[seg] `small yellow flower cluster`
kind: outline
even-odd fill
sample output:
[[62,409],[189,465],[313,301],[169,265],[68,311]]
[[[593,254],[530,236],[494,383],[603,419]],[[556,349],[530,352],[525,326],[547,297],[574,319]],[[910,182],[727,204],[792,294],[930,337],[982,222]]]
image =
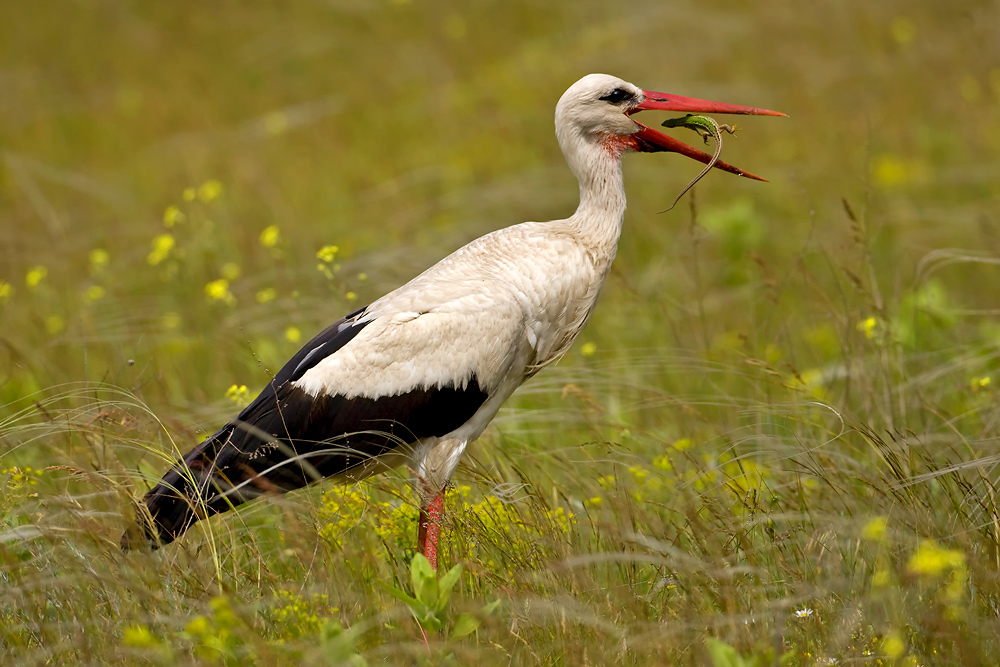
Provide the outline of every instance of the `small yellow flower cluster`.
[[162,643],[152,632],[148,626],[144,625],[135,625],[127,627],[123,634],[123,643],[127,646],[134,648],[145,649],[150,649],[158,646]]
[[45,328],[48,333],[54,335],[63,331],[65,327],[65,320],[60,315],[52,314],[46,317],[44,321]]
[[862,530],[862,534],[865,539],[874,542],[880,542],[884,540],[888,522],[887,517],[881,516],[875,516],[868,521]]
[[275,225],[270,225],[262,230],[259,236],[259,243],[266,248],[272,248],[276,247],[280,240],[280,229]]
[[0,305],[4,304],[12,298],[15,292],[15,290],[12,284],[4,280],[0,280]]
[[186,215],[182,212],[180,208],[175,205],[170,205],[164,210],[163,217],[163,223],[167,228],[171,228],[180,223],[184,222],[186,219]]
[[191,202],[197,199],[204,203],[208,203],[220,197],[223,192],[223,186],[221,182],[215,179],[211,179],[206,181],[197,187],[187,187],[182,192],[182,199],[187,202]]
[[316,257],[324,264],[329,264],[333,262],[339,250],[338,246],[334,245],[328,245],[323,247],[316,253]]
[[380,512],[374,525],[375,534],[385,543],[391,544],[403,549],[412,548],[414,528],[419,517],[419,511],[413,504],[405,502],[395,504],[384,502],[379,505]]
[[871,175],[876,186],[886,189],[926,182],[931,176],[931,169],[926,160],[919,158],[906,158],[899,155],[887,153],[881,153],[874,156],[870,164]]
[[638,502],[642,502],[648,499],[648,494],[651,493],[655,495],[659,494],[663,488],[664,476],[659,474],[653,475],[649,469],[641,465],[629,466],[628,471],[631,475],[634,483],[632,490],[632,496]]
[[221,196],[223,192],[223,186],[221,182],[212,178],[198,187],[197,194],[198,199],[205,203],[211,202]]
[[908,563],[908,569],[910,573],[923,577],[932,578],[937,578],[946,572],[965,567],[965,555],[960,551],[941,547],[935,540],[929,539],[922,542],[915,553],[911,557]]
[[576,519],[574,514],[566,510],[561,506],[547,512],[547,517],[558,530],[563,533],[569,533],[573,524],[577,524]]
[[103,273],[109,264],[110,260],[110,255],[105,249],[99,248],[92,249],[88,256],[89,269],[91,274],[95,276]]
[[170,255],[176,244],[174,237],[169,232],[158,236],[153,239],[151,252],[147,256],[147,263],[152,266],[156,266],[164,262]]
[[597,347],[596,343],[588,341],[581,346],[580,351],[583,357],[588,357],[592,356],[597,352]]
[[48,274],[48,269],[43,265],[38,265],[33,267],[26,273],[25,280],[25,284],[29,290],[34,290],[44,281]]
[[210,282],[205,285],[205,294],[209,301],[216,302],[222,302],[229,306],[235,305],[236,299],[230,290],[229,281],[224,278],[220,278]]
[[277,591],[277,605],[272,611],[272,616],[276,625],[281,626],[279,629],[282,640],[294,640],[299,638],[317,635],[321,631],[323,618],[338,612],[338,608],[329,606],[328,596],[324,594],[314,594],[308,599],[297,593],[283,589]]
[[367,493],[362,492],[358,486],[337,486],[324,493],[318,515],[319,520],[322,524],[319,535],[333,542],[339,542],[340,538],[349,530],[360,523],[362,516],[369,504]]
[[211,618],[201,615],[196,616],[185,625],[184,632],[188,637],[195,642],[195,652],[200,659],[216,663],[220,661],[220,657],[225,658],[224,662],[228,664],[235,656],[235,651],[240,642],[233,632],[238,626],[239,622],[232,609],[228,599],[224,596],[217,596],[210,601],[210,606],[212,611]]
[[301,339],[301,333],[300,329],[294,326],[288,326],[285,331],[285,337],[289,342],[294,343],[298,343]]
[[957,621],[961,615],[959,604],[965,595],[968,572],[965,554],[960,551],[940,546],[936,541],[929,539],[922,542],[908,562],[908,572],[917,576],[926,584],[935,584],[943,581],[944,585],[938,591],[938,598],[945,606],[945,614],[951,621]]
[[242,385],[232,384],[227,390],[226,397],[235,404],[241,407],[245,407],[249,402],[249,392],[246,385]]
[[264,288],[256,292],[255,297],[256,301],[261,304],[269,303],[277,297],[277,290],[274,288]]
[[892,660],[896,660],[903,656],[906,650],[906,644],[899,632],[893,631],[886,636],[883,641],[883,650]]
[[341,265],[333,263],[339,250],[338,246],[334,245],[326,245],[316,252],[316,256],[320,261],[317,265],[317,269],[326,276],[328,280],[333,280],[334,276],[333,274],[339,271]]
[[84,290],[83,297],[83,301],[86,303],[90,303],[102,299],[105,295],[105,287],[98,285],[92,285]]
[[986,390],[990,387],[991,383],[991,376],[984,376],[982,377],[973,377],[970,383],[972,391],[981,391]]
[[877,318],[873,316],[870,316],[856,324],[856,329],[864,334],[866,338],[871,339],[875,338],[877,332],[879,327],[879,322]]
[[672,470],[673,466],[670,455],[669,453],[665,453],[653,459],[653,466],[661,471],[668,472]]
[[7,477],[4,485],[7,490],[14,491],[37,485],[38,481],[38,477],[42,476],[43,471],[27,466],[22,468],[17,466],[0,469],[0,475],[6,475]]

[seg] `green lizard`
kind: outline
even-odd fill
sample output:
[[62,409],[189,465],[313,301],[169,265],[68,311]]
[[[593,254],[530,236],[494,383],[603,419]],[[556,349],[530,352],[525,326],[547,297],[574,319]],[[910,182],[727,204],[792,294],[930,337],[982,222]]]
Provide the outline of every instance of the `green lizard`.
[[668,208],[660,213],[670,211],[685,194],[703,177],[710,171],[718,160],[722,149],[722,140],[721,133],[723,131],[734,135],[738,128],[725,124],[720,124],[711,117],[693,114],[689,114],[683,117],[665,120],[661,125],[665,127],[685,127],[698,133],[707,145],[710,136],[714,139],[716,146],[713,156],[703,169],[682,191]]

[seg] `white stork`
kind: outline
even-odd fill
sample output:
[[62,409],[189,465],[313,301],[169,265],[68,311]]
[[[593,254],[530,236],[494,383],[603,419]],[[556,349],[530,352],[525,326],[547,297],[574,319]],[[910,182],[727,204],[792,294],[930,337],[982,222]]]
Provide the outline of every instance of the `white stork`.
[[[580,203],[574,215],[562,220],[523,223],[492,232],[464,246],[401,287],[329,326],[304,346],[235,419],[184,456],[144,498],[139,525],[121,538],[124,549],[170,543],[201,518],[228,510],[260,495],[290,491],[327,476],[352,481],[407,462],[412,469],[420,497],[419,548],[436,568],[443,493],[468,443],[479,436],[510,395],[527,379],[566,353],[588,320],[615,257],[626,205],[620,157],[627,152],[677,152],[708,164],[711,156],[632,120],[632,114],[644,110],[771,115],[778,112],[647,91],[610,75],[591,74],[574,83],[560,98],[555,111],[556,137],[580,188]],[[738,175],[764,180],[722,162],[714,166]]]

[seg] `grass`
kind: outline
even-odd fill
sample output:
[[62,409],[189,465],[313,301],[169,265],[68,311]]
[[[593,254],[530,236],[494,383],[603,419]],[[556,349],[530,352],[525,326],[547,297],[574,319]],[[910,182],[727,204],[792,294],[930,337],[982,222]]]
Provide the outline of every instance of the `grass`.
[[[0,146],[0,578],[0,650],[10,664],[439,664],[832,665],[991,664],[998,650],[1000,526],[996,476],[1000,329],[996,322],[1000,71],[993,5],[970,3],[961,11],[932,2],[826,3],[810,6],[638,2],[622,8],[589,1],[562,5],[375,2],[241,6],[188,3],[22,4],[0,7]],[[333,319],[381,295],[472,237],[515,221],[564,217],[575,205],[576,188],[552,138],[551,108],[567,85],[589,71],[608,71],[650,88],[786,111],[791,119],[747,119],[721,157],[771,179],[766,185],[711,173],[671,214],[656,216],[700,168],[673,156],[632,156],[625,164],[630,206],[618,259],[597,312],[572,353],[522,388],[464,459],[450,500],[444,565],[464,564],[439,632],[425,645],[408,607],[385,587],[413,594],[410,572],[416,515],[405,469],[353,488],[321,485],[204,522],[160,553],[122,555],[116,543],[133,504],[176,456],[225,421],[304,340]],[[481,625],[457,640],[462,613]]]

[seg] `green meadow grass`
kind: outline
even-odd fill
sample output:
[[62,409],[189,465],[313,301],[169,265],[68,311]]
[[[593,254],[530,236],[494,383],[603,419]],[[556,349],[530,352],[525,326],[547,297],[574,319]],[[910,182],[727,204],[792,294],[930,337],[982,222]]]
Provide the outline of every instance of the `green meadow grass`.
[[[994,2],[762,3],[450,2],[140,3],[0,4],[0,653],[4,664],[257,664],[990,665],[1000,652],[1000,509],[997,501],[1000,214],[1000,17]],[[441,569],[464,565],[438,631],[424,640],[409,608],[387,589],[410,593],[416,510],[405,468],[350,488],[321,484],[200,523],[178,542],[154,553],[120,553],[118,539],[139,499],[176,457],[229,419],[304,341],[332,320],[380,296],[473,237],[508,224],[567,216],[578,192],[552,134],[552,108],[566,86],[592,70],[615,74],[651,89],[782,110],[791,118],[746,118],[722,158],[771,179],[766,185],[713,172],[669,214],[658,215],[701,167],[673,155],[628,156],[625,165],[629,205],[619,256],[596,313],[571,354],[522,388],[466,456],[449,497]]]

